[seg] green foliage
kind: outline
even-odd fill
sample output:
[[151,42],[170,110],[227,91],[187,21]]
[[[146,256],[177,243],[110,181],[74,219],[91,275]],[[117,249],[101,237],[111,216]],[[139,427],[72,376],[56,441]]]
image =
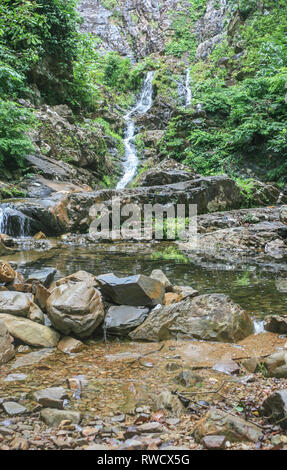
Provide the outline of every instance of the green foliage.
[[0,166],[4,166],[9,169],[13,169],[16,167],[22,167],[25,155],[32,151],[33,151],[33,146],[30,140],[27,136],[26,133],[34,123],[34,119],[31,111],[20,107],[16,102],[0,100]]
[[175,261],[179,263],[185,263],[185,264],[189,262],[189,258],[179,251],[176,247],[172,246],[168,246],[170,247],[164,249],[160,251],[156,251],[152,253],[152,259],[155,260],[161,260],[159,259],[170,260]]
[[189,6],[184,8],[174,14],[174,19],[172,24],[173,36],[172,40],[167,45],[166,50],[166,54],[180,58],[184,53],[189,53],[191,59],[194,57],[197,45],[197,38],[196,33],[193,28],[195,21],[203,15],[205,11],[207,0],[189,0]]
[[[241,167],[247,164],[257,169],[261,178],[286,181],[287,127],[286,85],[287,81],[287,49],[286,45],[287,11],[287,1],[271,2],[266,0],[265,7],[268,11],[263,9],[263,2],[252,2],[248,1],[238,1],[237,5],[245,14],[247,19],[234,35],[234,42],[241,45],[245,53],[237,57],[231,44],[225,41],[218,46],[209,57],[208,61],[195,63],[191,70],[191,82],[194,104],[202,103],[205,114],[197,118],[192,110],[186,110],[172,119],[161,144],[163,154],[187,163],[200,173],[207,174],[226,172],[232,175]],[[219,65],[218,60],[222,57],[227,57],[228,61],[226,66]],[[256,9],[257,4],[261,3],[261,8]]]

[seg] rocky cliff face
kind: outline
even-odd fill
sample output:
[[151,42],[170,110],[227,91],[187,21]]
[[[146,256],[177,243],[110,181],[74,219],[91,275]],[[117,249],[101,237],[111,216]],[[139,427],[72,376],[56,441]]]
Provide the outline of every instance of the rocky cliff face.
[[[82,30],[98,37],[100,41],[100,48],[107,51],[116,51],[131,58],[138,60],[154,53],[163,54],[167,44],[174,36],[173,23],[178,14],[185,15],[190,19],[190,1],[168,0],[163,1],[157,0],[119,0],[118,2],[106,1],[83,0],[80,5],[79,10],[84,19]],[[196,58],[206,58],[209,52],[224,38],[226,26],[225,20],[228,7],[228,0],[211,0],[207,2],[205,15],[196,22],[194,30],[199,42]]]
[[164,1],[154,0],[121,0],[117,2],[98,1],[90,0],[83,0],[79,8],[84,20],[82,30],[93,34],[99,37],[101,41],[100,46],[103,50],[116,51],[123,55],[126,55],[136,60],[147,56],[152,53],[162,53],[166,42],[172,33],[171,28],[174,13],[187,7],[189,2],[183,2],[176,0],[168,0]]

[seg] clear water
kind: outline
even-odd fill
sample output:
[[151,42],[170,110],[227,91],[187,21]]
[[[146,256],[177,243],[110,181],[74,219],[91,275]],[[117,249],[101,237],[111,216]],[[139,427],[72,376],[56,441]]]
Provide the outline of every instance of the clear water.
[[148,244],[141,246],[131,243],[126,245],[114,244],[102,244],[98,246],[80,247],[72,246],[50,250],[40,259],[35,261],[31,260],[30,264],[19,266],[25,276],[42,267],[53,267],[58,270],[57,278],[68,275],[78,270],[85,270],[97,275],[112,272],[118,275],[124,275],[142,274],[149,275],[153,269],[162,269],[173,284],[180,285],[188,285],[198,290],[201,294],[210,293],[222,293],[227,294],[250,313],[255,318],[261,319],[264,315],[277,314],[287,314],[287,281],[286,274],[262,272],[261,270],[245,271],[234,271],[202,267],[191,262],[186,263],[175,260],[153,259],[153,246]]
[[136,126],[135,125],[135,116],[142,115],[148,112],[152,105],[152,82],[155,72],[152,71],[147,73],[142,89],[141,93],[135,105],[124,117],[126,124],[126,129],[124,141],[125,152],[124,171],[123,176],[118,183],[116,189],[124,189],[132,180],[135,177],[139,161],[138,159],[136,147],[134,143]]

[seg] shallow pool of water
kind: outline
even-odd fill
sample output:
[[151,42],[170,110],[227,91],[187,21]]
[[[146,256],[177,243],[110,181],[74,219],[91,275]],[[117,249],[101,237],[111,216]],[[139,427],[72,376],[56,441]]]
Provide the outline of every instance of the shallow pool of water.
[[96,275],[113,272],[120,276],[136,274],[142,274],[149,275],[153,269],[162,269],[173,284],[182,285],[189,285],[198,290],[201,294],[210,293],[222,293],[227,294],[255,317],[271,314],[287,314],[287,278],[282,274],[269,273],[258,270],[242,271],[217,269],[216,267],[202,267],[184,260],[154,259],[152,253],[157,249],[151,245],[140,246],[133,244],[123,246],[114,244],[84,247],[70,246],[60,247],[45,253],[42,258],[34,261],[33,257],[28,265],[24,264],[18,268],[27,276],[35,270],[44,267],[53,267],[57,269],[57,278],[68,275],[78,270],[86,270]]

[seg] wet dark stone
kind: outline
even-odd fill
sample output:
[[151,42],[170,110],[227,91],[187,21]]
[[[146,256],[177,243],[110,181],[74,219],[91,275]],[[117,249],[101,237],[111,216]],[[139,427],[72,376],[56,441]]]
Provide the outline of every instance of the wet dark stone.
[[145,307],[136,307],[125,305],[115,306],[110,307],[105,318],[104,323],[104,328],[107,332],[109,334],[113,335],[124,336],[141,324],[146,318],[149,312],[149,308]]
[[162,304],[165,289],[163,285],[158,281],[144,275],[137,275],[120,278],[111,273],[100,276],[97,279],[100,285],[102,294],[108,300],[110,300],[119,305],[142,306],[153,306],[158,304]]

